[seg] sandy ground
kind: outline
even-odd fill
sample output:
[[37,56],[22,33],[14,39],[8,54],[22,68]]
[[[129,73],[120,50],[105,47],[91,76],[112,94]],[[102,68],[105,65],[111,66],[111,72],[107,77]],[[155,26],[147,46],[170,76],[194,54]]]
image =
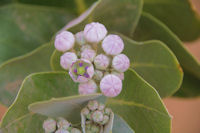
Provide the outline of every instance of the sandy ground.
[[[163,100],[168,110],[172,117],[172,133],[200,133],[200,98],[187,99],[173,98],[167,98]],[[186,43],[185,44],[187,45],[185,45],[192,54],[200,61],[200,39],[197,40],[193,42],[190,42],[190,44]],[[200,0],[191,0],[194,4],[195,2],[195,8],[200,14]],[[6,108],[0,105],[0,119],[1,119],[6,110]]]

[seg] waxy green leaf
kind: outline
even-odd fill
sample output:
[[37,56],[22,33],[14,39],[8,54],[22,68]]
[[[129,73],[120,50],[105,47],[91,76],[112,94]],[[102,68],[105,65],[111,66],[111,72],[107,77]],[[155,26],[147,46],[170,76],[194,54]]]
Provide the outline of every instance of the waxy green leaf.
[[171,125],[171,118],[168,113],[163,104],[158,94],[152,86],[151,86],[145,81],[137,74],[133,71],[129,70],[129,71],[125,72],[125,79],[123,82],[123,89],[120,95],[115,98],[111,98],[107,100],[107,106],[110,106],[114,112],[122,117],[136,133],[170,133]]
[[[77,15],[73,14],[63,7],[56,7],[50,6],[38,1],[38,4],[34,4],[30,2],[21,2],[22,0],[21,1],[17,1],[7,2],[3,4],[0,5],[0,41],[0,64],[5,61],[14,57],[22,55],[29,52],[38,47],[42,44],[49,42],[54,33],[58,31],[58,30]],[[55,0],[54,3],[56,2]]]
[[0,66],[0,102],[5,105],[8,106],[13,102],[19,89],[22,82],[25,77],[32,73],[37,72],[45,71],[49,71],[51,70],[50,65],[50,57],[54,49],[53,43],[49,43],[43,45],[30,53],[27,54],[23,56],[17,57],[4,63]]
[[194,6],[192,5],[191,0],[144,0],[144,6],[143,10],[151,14],[160,20],[170,28],[181,40],[186,41],[191,41],[197,39],[199,36],[200,38],[200,16],[196,11]]
[[[2,130],[6,133],[13,133],[17,132],[30,133],[42,132],[42,121],[47,117],[41,117],[40,115],[33,113],[31,113],[28,109],[29,104],[40,101],[47,100],[53,98],[70,96],[77,95],[78,93],[78,85],[72,81],[70,77],[67,73],[57,72],[50,72],[48,73],[43,73],[33,74],[27,77],[22,84],[21,88],[17,97],[14,103],[9,107],[8,111],[4,117],[3,118],[1,125]],[[22,126],[19,125],[24,125]]]
[[[134,39],[136,39],[138,41],[152,40],[153,39],[159,40],[165,43],[173,52],[176,56],[179,61],[184,72],[186,73],[184,78],[183,81],[184,81],[181,87],[181,89],[183,89],[188,92],[188,96],[196,95],[200,95],[200,93],[197,94],[196,91],[194,93],[192,90],[196,90],[199,91],[200,81],[200,64],[188,51],[183,45],[182,43],[175,34],[168,29],[165,25],[154,17],[147,13],[143,13],[135,33],[134,34]],[[195,79],[195,81],[191,80],[194,79]]]

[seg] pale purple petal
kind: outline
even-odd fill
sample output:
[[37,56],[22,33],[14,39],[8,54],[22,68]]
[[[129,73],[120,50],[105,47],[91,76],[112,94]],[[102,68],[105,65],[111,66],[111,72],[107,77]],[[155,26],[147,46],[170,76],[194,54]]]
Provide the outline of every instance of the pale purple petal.
[[115,55],[119,54],[123,51],[124,47],[124,44],[122,39],[117,35],[110,34],[109,36],[108,34],[107,38],[106,36],[102,43],[102,47],[105,53],[109,55]]
[[118,55],[113,58],[112,65],[114,69],[120,72],[124,72],[129,68],[130,64],[130,62],[129,58],[125,55],[123,54],[119,54],[121,55]]

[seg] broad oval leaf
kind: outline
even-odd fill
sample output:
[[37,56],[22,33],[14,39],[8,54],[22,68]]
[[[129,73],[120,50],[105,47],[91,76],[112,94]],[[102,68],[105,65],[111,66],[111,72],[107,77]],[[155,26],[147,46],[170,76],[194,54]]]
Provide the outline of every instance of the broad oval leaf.
[[[131,68],[133,69],[149,83],[154,87],[156,88],[159,93],[161,97],[166,97],[171,95],[177,91],[179,89],[182,82],[183,74],[179,64],[176,58],[169,48],[165,46],[162,42],[158,41],[136,42],[120,34],[119,34],[122,38],[125,44],[125,48],[123,52],[124,53],[128,56],[131,62]],[[60,65],[60,57],[62,54],[62,52],[57,52],[59,51],[55,50],[51,58],[51,67],[56,71],[65,71]]]
[[49,6],[44,4],[26,4],[19,2],[21,1],[12,2],[14,1],[1,5],[0,6],[0,42],[0,64],[5,61],[11,58],[22,55],[31,51],[41,45],[49,41],[55,32],[58,30],[68,22],[76,16],[63,8]]
[[46,71],[50,71],[51,69],[49,62],[50,62],[50,57],[54,49],[54,47],[52,43],[47,43],[38,48],[31,52],[25,55],[18,57],[15,58],[6,62],[1,65],[0,66],[0,102],[5,105],[7,106],[11,105],[15,98],[22,82],[25,77],[30,74],[36,72]]
[[92,94],[90,95],[81,95],[71,96],[59,98],[54,98],[50,100],[33,103],[29,105],[29,109],[31,112],[41,114],[50,117],[63,117],[73,123],[79,123],[81,122],[80,115],[81,109],[82,109],[87,105],[88,101],[92,100],[97,99],[101,100],[103,98],[102,95],[103,94]]
[[[195,93],[198,91],[199,92],[200,80],[200,64],[187,50],[183,45],[182,43],[175,34],[168,29],[164,24],[151,15],[147,13],[143,13],[135,33],[134,34],[134,39],[138,40],[139,41],[151,40],[153,39],[160,40],[166,44],[173,52],[176,56],[179,61],[184,72],[186,73],[184,79],[183,78],[183,83],[181,87],[182,90],[183,88],[185,92],[189,92],[187,96],[200,95],[200,93],[199,93]],[[196,80],[195,81],[194,83],[192,79],[191,81],[191,78]],[[189,87],[187,86],[190,86],[194,89],[192,89]],[[197,90],[193,92],[192,91],[192,90]]]
[[114,31],[122,33],[126,35],[132,35],[136,27],[139,20],[139,18],[141,14],[143,3],[143,1],[139,0],[125,0],[127,1],[121,0],[100,0],[93,5],[85,12],[80,16],[66,25],[62,30],[69,30],[75,33],[80,31],[81,29],[83,30],[85,25],[91,21],[103,23],[109,31]]
[[109,99],[107,101],[107,106],[110,106],[114,112],[121,116],[129,125],[136,133],[170,133],[171,125],[171,118],[168,113],[158,94],[152,86],[151,86],[145,81],[137,74],[134,71],[130,70],[125,73],[125,79],[123,83],[123,89],[120,95],[115,98]]
[[42,116],[34,113],[31,113],[28,109],[29,104],[40,101],[47,100],[48,100],[54,97],[61,97],[77,95],[78,93],[78,85],[72,81],[69,75],[65,73],[61,72],[48,72],[46,73],[41,73],[33,74],[27,77],[22,84],[21,88],[17,97],[15,101],[9,108],[2,120],[1,127],[5,132],[5,133],[10,132],[15,133],[13,132],[34,133],[39,132],[43,132],[42,125],[41,127],[42,121],[47,117],[40,117]]
[[[2,121],[1,126],[3,133],[10,132],[20,132],[29,133],[42,132],[42,125],[41,127],[43,121],[46,117],[33,113],[29,112],[28,105],[32,103],[50,99],[53,97],[57,98],[59,97],[63,97],[77,95],[78,91],[78,85],[74,83],[68,75],[68,74],[61,72],[51,72],[49,73],[40,73],[31,75],[25,79],[19,93],[17,98],[8,111],[4,117]],[[145,111],[147,106],[147,111],[144,113],[152,119],[149,119],[151,125],[147,124],[143,119],[137,119],[138,123],[143,127],[136,127],[138,132],[138,128],[145,128],[150,131],[152,130],[150,126],[154,125],[155,129],[154,130],[166,128],[166,132],[168,132],[170,118],[168,117],[167,112],[164,107],[160,100],[159,96],[153,88],[143,80],[135,73],[129,70],[125,75],[124,87],[122,93],[119,97],[122,95],[130,94],[136,98],[128,100],[136,100],[133,102],[140,102],[142,98],[145,106]],[[128,120],[125,117],[116,110],[114,104],[113,107],[114,111],[121,115],[123,119]],[[143,105],[142,108],[137,114],[138,118],[143,112]],[[131,122],[127,121],[130,127],[133,128],[135,124]],[[112,101],[108,100],[108,105],[111,106]],[[132,114],[129,115],[131,121],[132,121]],[[129,110],[133,113],[135,113],[134,110]],[[127,113],[125,108],[124,113],[125,114]],[[161,125],[164,126],[160,128],[160,124]],[[126,106],[126,101],[124,105]],[[143,122],[141,125],[141,120]],[[127,88],[132,87],[129,89]],[[121,102],[118,103],[121,104]]]
[[151,14],[160,20],[168,26],[181,40],[186,41],[191,41],[197,39],[200,35],[200,18],[199,14],[195,11],[195,7],[192,5],[191,0],[144,0],[144,11],[149,13]]

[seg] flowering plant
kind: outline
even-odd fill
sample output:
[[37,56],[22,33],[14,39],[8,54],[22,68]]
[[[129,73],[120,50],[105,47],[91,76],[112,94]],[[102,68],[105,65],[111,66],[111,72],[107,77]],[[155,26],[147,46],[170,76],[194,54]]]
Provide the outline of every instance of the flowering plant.
[[[94,2],[89,0],[60,1],[52,0],[48,1],[35,0],[19,0],[19,2],[4,6],[10,2],[4,1],[0,3],[1,7],[0,14],[1,19],[0,26],[0,63],[3,63],[0,67],[0,102],[9,108],[1,122],[0,129],[0,133],[40,133],[44,132],[51,133],[111,133],[109,132],[118,133],[170,133],[171,125],[171,118],[162,101],[162,98],[170,96],[199,96],[200,92],[192,90],[199,90],[200,65],[190,53],[182,46],[182,41],[191,41],[200,36],[200,20],[192,9],[187,1],[176,1],[181,8],[174,7],[172,0],[165,0],[168,6],[157,5],[164,1],[138,0],[99,0]],[[13,16],[17,18],[11,20],[8,16]],[[184,7],[184,11],[180,10]]]

